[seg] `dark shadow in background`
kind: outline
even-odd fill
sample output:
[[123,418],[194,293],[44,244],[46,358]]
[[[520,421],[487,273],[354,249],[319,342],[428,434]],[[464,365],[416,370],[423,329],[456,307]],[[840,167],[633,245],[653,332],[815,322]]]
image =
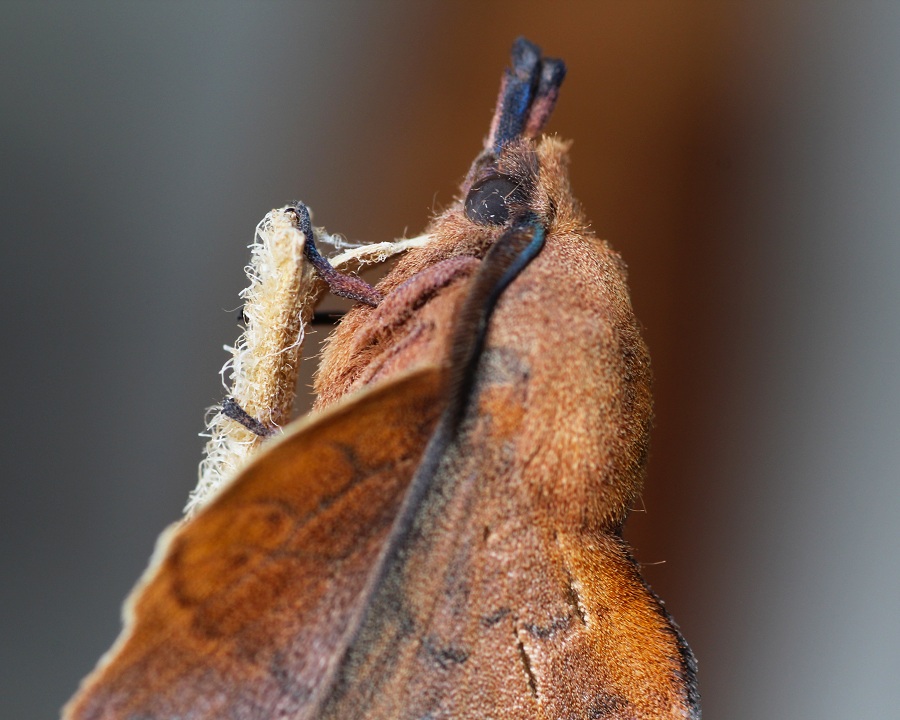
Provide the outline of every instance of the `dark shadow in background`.
[[[0,20],[2,183],[5,314],[0,647],[0,717],[51,718],[118,633],[120,602],[145,566],[158,532],[177,517],[195,476],[203,409],[220,399],[221,346],[235,338],[237,297],[254,225],[269,208],[299,197],[313,206],[317,223],[360,240],[380,241],[422,228],[431,210],[448,202],[483,137],[510,41],[522,32],[568,61],[570,72],[551,130],[574,140],[572,181],[599,233],[618,247],[630,265],[634,301],[654,356],[658,422],[643,513],[633,515],[629,535],[646,570],[699,655],[706,717],[888,718],[898,705],[898,620],[898,364],[900,116],[900,9],[801,4],[738,10],[724,4],[587,3],[576,5],[462,4],[156,5],[5,3]],[[578,297],[564,297],[559,312],[577,311]]]

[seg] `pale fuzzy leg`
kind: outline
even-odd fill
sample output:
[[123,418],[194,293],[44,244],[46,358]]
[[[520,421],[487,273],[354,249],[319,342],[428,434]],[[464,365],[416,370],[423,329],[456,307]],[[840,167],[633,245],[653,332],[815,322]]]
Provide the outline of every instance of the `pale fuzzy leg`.
[[[230,396],[253,417],[270,426],[282,426],[291,419],[305,328],[326,288],[303,253],[304,237],[294,224],[294,214],[281,209],[270,211],[257,227],[255,241],[250,245],[251,261],[246,270],[251,285],[239,294],[245,302],[243,311],[247,328],[230,350],[233,356],[221,371]],[[199,469],[198,484],[190,496],[185,511],[189,517],[206,504],[265,441],[213,407],[207,426],[208,442]],[[356,271],[365,266],[380,263],[401,252],[428,244],[428,235],[415,238],[356,247],[332,258],[333,266],[342,271]],[[316,229],[324,241],[330,239],[323,231]]]
[[342,272],[356,272],[367,266],[381,263],[400,253],[408,250],[425,246],[431,241],[431,237],[426,234],[412,238],[402,239],[391,242],[374,243],[353,248],[345,251],[331,258],[330,261],[334,267]]
[[[290,419],[305,327],[322,290],[313,269],[303,255],[304,237],[294,224],[292,215],[281,210],[273,210],[259,223],[251,249],[251,260],[245,271],[251,284],[241,292],[246,329],[231,350],[232,356],[221,372],[229,394],[252,416],[268,425],[283,425]],[[199,470],[198,485],[189,498],[185,514],[190,515],[202,506],[264,440],[213,408],[206,427],[209,438]]]

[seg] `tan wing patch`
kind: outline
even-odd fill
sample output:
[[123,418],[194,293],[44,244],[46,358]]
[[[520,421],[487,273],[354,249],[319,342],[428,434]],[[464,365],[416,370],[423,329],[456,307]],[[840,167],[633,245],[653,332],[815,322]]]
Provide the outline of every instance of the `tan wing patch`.
[[161,539],[158,564],[151,568],[129,602],[131,617],[119,641],[67,708],[63,717],[80,720],[123,717],[201,719],[227,716],[270,717],[299,711],[324,672],[325,662],[355,607],[371,567],[442,406],[442,372],[430,367],[351,398],[275,443],[246,468],[205,510]]

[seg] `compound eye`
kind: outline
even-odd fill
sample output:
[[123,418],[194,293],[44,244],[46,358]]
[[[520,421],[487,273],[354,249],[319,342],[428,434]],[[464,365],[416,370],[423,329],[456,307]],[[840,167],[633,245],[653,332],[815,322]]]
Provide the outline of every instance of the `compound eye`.
[[519,183],[509,177],[501,175],[493,175],[477,183],[470,191],[465,202],[465,214],[473,222],[484,225],[504,225],[509,219],[511,202],[522,202],[519,191]]

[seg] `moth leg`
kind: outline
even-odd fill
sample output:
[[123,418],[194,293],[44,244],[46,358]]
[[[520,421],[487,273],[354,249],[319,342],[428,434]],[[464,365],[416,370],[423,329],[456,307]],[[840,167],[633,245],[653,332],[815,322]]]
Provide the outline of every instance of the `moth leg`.
[[[310,322],[314,325],[334,325],[338,323],[345,313],[338,311],[315,311]],[[246,326],[249,324],[249,320],[244,311],[244,306],[237,310],[239,322]]]
[[222,414],[239,423],[251,432],[261,437],[268,437],[274,435],[277,431],[277,427],[273,425],[261,422],[252,416],[238,404],[236,400],[231,397],[227,397],[223,402],[221,408]]
[[312,325],[336,325],[343,317],[345,313],[333,311],[327,312],[315,311],[311,320]]
[[325,257],[320,254],[316,246],[308,208],[305,204],[298,202],[286,208],[296,216],[298,229],[305,235],[304,253],[316,270],[319,276],[328,286],[332,294],[361,302],[372,307],[377,307],[383,297],[374,287],[360,278],[338,272]]

